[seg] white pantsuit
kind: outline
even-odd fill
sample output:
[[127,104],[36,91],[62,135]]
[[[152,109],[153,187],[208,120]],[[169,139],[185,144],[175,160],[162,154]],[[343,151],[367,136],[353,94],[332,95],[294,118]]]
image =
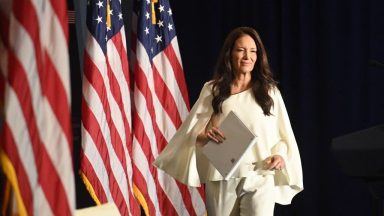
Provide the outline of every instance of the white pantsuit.
[[206,203],[208,216],[262,216],[273,216],[275,203],[273,190],[274,184],[273,175],[258,175],[258,176],[243,178],[231,179],[227,181],[209,181],[205,183]]
[[[293,197],[303,189],[302,169],[299,152],[284,103],[279,91],[275,86],[269,93],[275,103],[271,109],[271,116],[265,116],[261,108],[255,100],[251,89],[232,95],[222,103],[222,112],[215,118],[219,125],[230,111],[234,111],[243,122],[258,138],[258,142],[245,153],[238,168],[230,181],[225,181],[221,175],[202,153],[196,143],[197,136],[206,126],[213,112],[212,105],[212,86],[209,81],[204,86],[197,101],[181,126],[165,148],[155,160],[154,165],[183,183],[192,186],[198,186],[202,183],[206,183],[207,197],[206,205],[210,212],[227,211],[220,208],[222,202],[216,201],[224,198],[230,200],[240,209],[252,209],[255,213],[248,213],[244,210],[244,215],[254,215],[259,211],[272,212],[264,215],[272,215],[273,209],[274,203],[290,204]],[[260,165],[266,158],[277,154],[283,157],[286,165],[283,170],[275,171],[264,170]],[[234,197],[224,196],[235,188],[239,188],[239,184],[253,191],[252,185],[260,189],[253,193],[245,193],[239,196],[239,190]],[[270,180],[263,181],[263,177]],[[221,215],[219,212],[212,215]],[[255,163],[259,165],[251,165]]]

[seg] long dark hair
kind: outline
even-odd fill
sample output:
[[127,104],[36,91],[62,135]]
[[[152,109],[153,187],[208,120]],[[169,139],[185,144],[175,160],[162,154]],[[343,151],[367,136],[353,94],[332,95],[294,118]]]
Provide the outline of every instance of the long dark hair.
[[245,35],[252,37],[256,44],[257,50],[256,52],[257,58],[254,69],[251,74],[251,81],[252,91],[256,101],[261,107],[264,114],[268,116],[271,115],[270,109],[273,105],[273,101],[268,93],[277,83],[274,79],[268,61],[266,51],[258,33],[253,28],[247,27],[238,27],[230,32],[225,40],[217,61],[213,77],[213,86],[212,91],[213,97],[212,104],[215,115],[222,111],[222,103],[231,95],[231,84],[235,78],[235,71],[233,71],[231,56],[232,50],[237,39]]

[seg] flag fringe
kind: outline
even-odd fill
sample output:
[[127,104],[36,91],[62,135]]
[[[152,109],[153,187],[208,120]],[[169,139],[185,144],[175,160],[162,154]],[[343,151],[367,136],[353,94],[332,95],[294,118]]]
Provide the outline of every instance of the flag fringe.
[[3,216],[7,215],[7,209],[9,208],[7,208],[9,204],[11,188],[10,182],[8,180],[4,179],[5,183],[4,189],[4,193],[2,199],[3,200],[1,208],[3,209],[1,211]]
[[133,186],[133,191],[136,198],[139,202],[144,211],[146,216],[149,216],[149,211],[148,206],[146,202],[145,198],[139,189],[134,183]]
[[[18,183],[16,174],[15,169],[12,164],[10,160],[3,150],[0,150],[0,160],[4,173],[7,178],[9,184],[10,183],[13,188],[17,203],[17,205],[19,212],[18,212],[20,216],[27,216],[27,212],[23,201],[21,196],[20,189]],[[9,195],[8,198],[9,200]]]
[[99,199],[96,194],[96,193],[92,185],[86,176],[82,171],[79,171],[79,174],[82,180],[85,185],[87,190],[91,196],[94,201],[95,201],[96,205],[101,205],[101,203]]

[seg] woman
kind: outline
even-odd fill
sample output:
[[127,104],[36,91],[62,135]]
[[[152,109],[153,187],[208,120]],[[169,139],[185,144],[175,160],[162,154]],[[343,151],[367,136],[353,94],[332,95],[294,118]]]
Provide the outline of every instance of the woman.
[[[303,189],[301,161],[298,149],[285,107],[283,100],[272,76],[265,49],[258,34],[254,29],[247,27],[239,27],[230,32],[225,41],[218,59],[213,80],[205,84],[198,99],[187,118],[167,146],[154,162],[156,166],[180,181],[191,186],[197,186],[205,182],[206,202],[208,215],[242,215],[273,216],[275,203],[289,204],[294,196]],[[201,153],[200,148],[210,140],[220,144],[227,134],[223,134],[218,127],[230,111],[233,111],[258,138],[258,142],[253,148],[246,152],[237,171],[230,180],[224,180],[220,174]]]

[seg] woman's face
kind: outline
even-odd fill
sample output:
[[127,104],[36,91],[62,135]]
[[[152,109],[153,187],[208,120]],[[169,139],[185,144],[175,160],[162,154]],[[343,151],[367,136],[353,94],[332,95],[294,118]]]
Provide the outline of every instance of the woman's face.
[[257,55],[256,53],[257,49],[256,44],[252,37],[248,35],[243,35],[236,40],[233,48],[231,53],[232,61],[232,66],[236,74],[246,73],[250,73],[253,69],[257,59]]

